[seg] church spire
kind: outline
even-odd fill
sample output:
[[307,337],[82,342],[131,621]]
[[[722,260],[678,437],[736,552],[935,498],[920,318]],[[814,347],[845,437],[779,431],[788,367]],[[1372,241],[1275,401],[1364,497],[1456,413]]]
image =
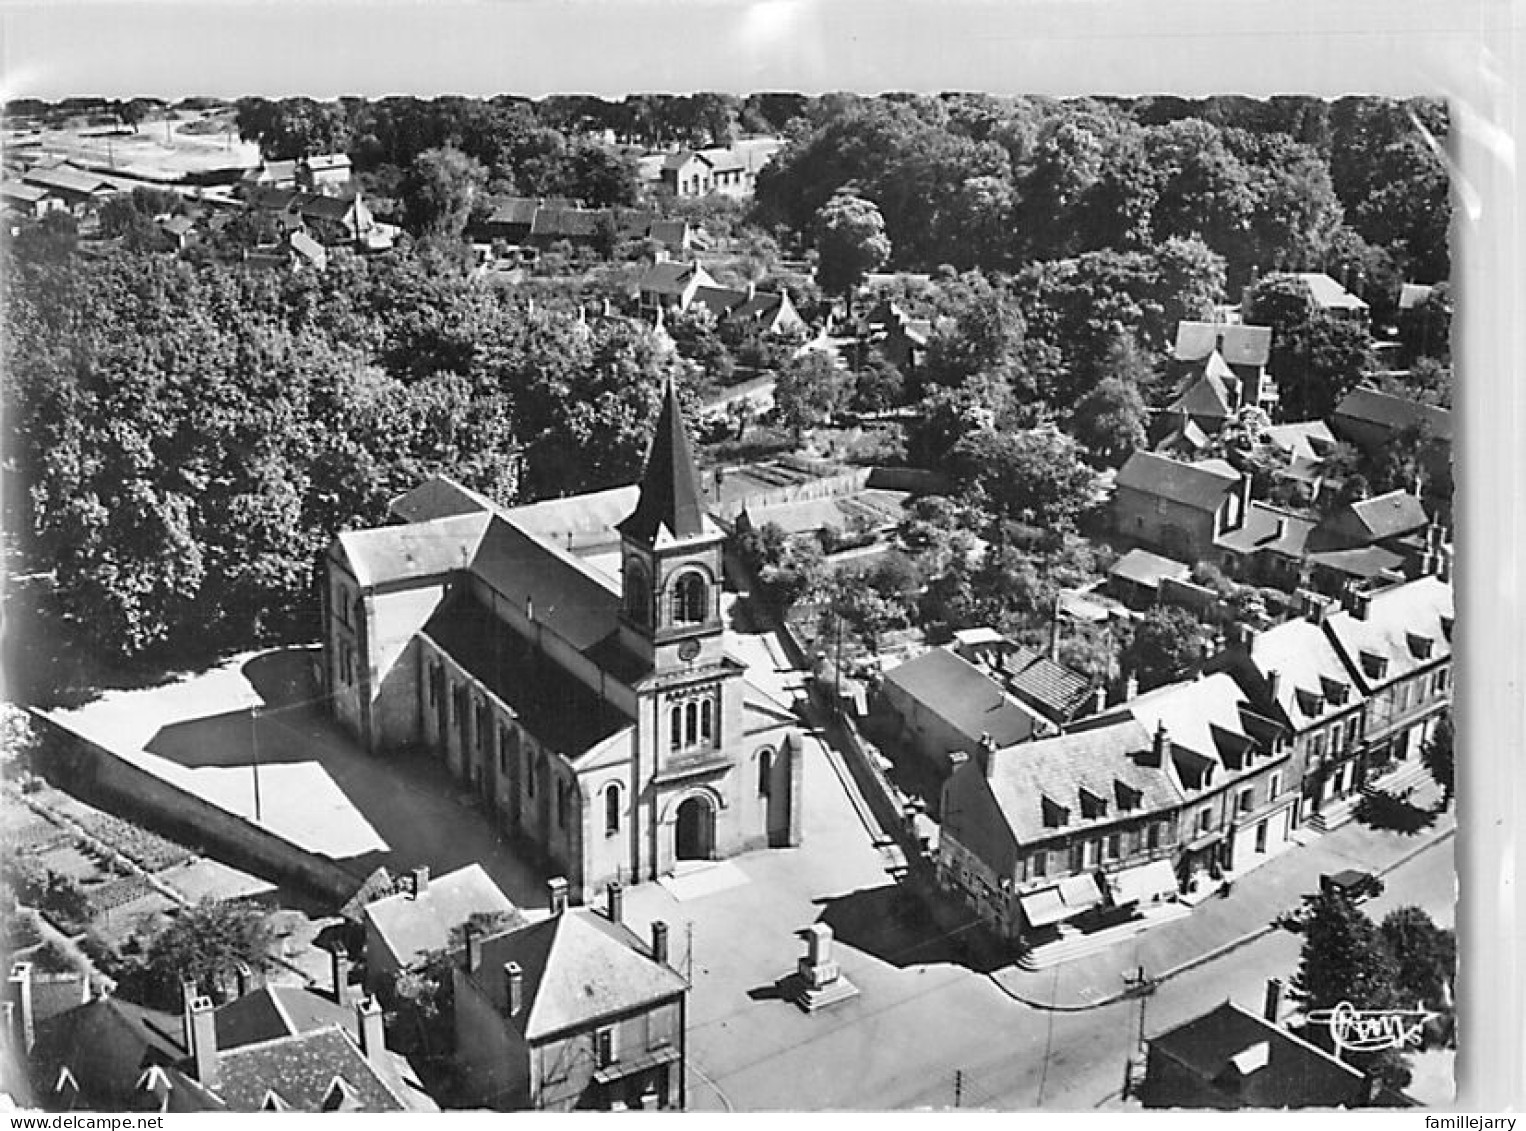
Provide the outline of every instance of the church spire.
[[683,539],[706,533],[708,528],[697,472],[674,381],[670,378],[667,382],[654,436],[649,450],[637,507],[617,528],[628,538],[649,542],[655,541],[660,530],[665,527],[671,537]]

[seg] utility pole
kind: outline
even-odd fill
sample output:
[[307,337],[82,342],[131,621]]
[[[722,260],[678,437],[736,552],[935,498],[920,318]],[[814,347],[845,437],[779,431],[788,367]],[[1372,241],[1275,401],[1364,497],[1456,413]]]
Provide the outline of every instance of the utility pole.
[[256,823],[260,823],[262,815],[259,770],[260,759],[259,750],[259,732],[260,708],[256,706],[251,708],[251,720],[252,758],[251,768],[252,774],[254,817]]

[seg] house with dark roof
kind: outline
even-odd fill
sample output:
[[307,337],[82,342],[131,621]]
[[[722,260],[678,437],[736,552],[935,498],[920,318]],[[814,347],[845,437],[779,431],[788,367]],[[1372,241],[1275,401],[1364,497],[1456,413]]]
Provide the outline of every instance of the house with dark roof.
[[1201,889],[1208,880],[1254,868],[1291,844],[1300,781],[1285,727],[1263,713],[1229,674],[1221,672],[1162,686],[1122,703],[1105,718],[1131,718],[1149,733],[1161,737],[1183,793],[1180,852],[1175,862],[1185,890]]
[[25,1037],[36,1095],[48,1108],[172,1112],[209,1111],[403,1111],[423,1113],[439,1111],[404,1058],[386,1048],[381,1011],[373,999],[346,1004],[301,987],[258,986],[219,1008],[188,985],[181,1016],[102,996],[37,1023],[34,1041]]
[[1449,409],[1429,405],[1364,387],[1353,390],[1338,403],[1330,419],[1331,428],[1338,437],[1365,451],[1379,451],[1397,432],[1421,429],[1435,439],[1450,445],[1452,438],[1452,425]]
[[1146,1076],[1137,1093],[1145,1108],[1283,1109],[1391,1106],[1405,1102],[1385,1092],[1377,1080],[1275,1023],[1227,1000],[1207,1013],[1147,1038]]
[[940,646],[911,659],[884,673],[873,710],[894,730],[900,741],[942,779],[952,771],[951,754],[971,754],[985,741],[1003,749],[1055,729],[1040,714],[1007,693],[1000,684],[978,666],[948,648]]
[[1162,583],[1169,581],[1185,582],[1190,580],[1191,568],[1186,564],[1135,546],[1124,555],[1108,570],[1108,585],[1110,593],[1131,609],[1142,610],[1156,604],[1160,599]]
[[687,310],[700,288],[716,289],[718,285],[701,264],[674,260],[655,263],[644,271],[637,282],[637,297],[642,310],[654,312],[658,310]]
[[72,211],[79,213],[93,208],[121,191],[118,184],[110,179],[64,162],[36,166],[22,174],[21,180],[26,185],[44,190],[47,194],[61,201]]
[[531,1109],[544,1111],[661,1109],[682,1110],[685,1106],[687,980],[674,969],[669,956],[667,924],[655,921],[649,944],[636,936],[621,920],[622,893],[618,881],[610,886],[605,913],[568,909],[564,881],[552,880],[549,915],[530,924],[487,937],[472,935],[454,972],[454,1019],[463,1091],[476,1102],[497,1110]]
[[1140,906],[1175,897],[1178,879],[1172,863],[1177,844],[1179,814],[1186,793],[1165,735],[1152,733],[1133,719],[1117,717],[1020,745],[999,746],[991,740],[976,745],[971,755],[956,752],[954,770],[942,786],[938,870],[939,885],[975,910],[994,934],[1005,940],[1050,938],[1067,923],[1117,913],[1126,918]]
[[[511,510],[465,493],[430,489],[403,508],[415,520],[340,534],[326,552],[324,685],[337,720],[370,751],[427,748],[491,809],[508,835],[572,880],[575,900],[612,879],[650,880],[671,872],[678,861],[726,857],[755,848],[799,843],[801,750],[792,712],[748,681],[745,665],[731,655],[720,604],[722,533],[707,512],[675,387],[664,394],[641,485]],[[575,531],[609,549],[618,562],[602,570],[570,549]]]
[[476,917],[492,917],[503,920],[505,925],[524,923],[522,914],[477,862],[432,879],[427,868],[419,867],[401,881],[401,890],[367,903],[364,908],[366,984],[371,991],[384,994],[397,972],[410,969],[429,956],[446,951],[452,944],[452,936]]
[[1317,522],[1263,503],[1251,503],[1243,526],[1219,536],[1215,544],[1220,565],[1232,576],[1253,583],[1274,585],[1290,592],[1306,587],[1334,596],[1354,585],[1384,584],[1437,572],[1449,566],[1450,553],[1441,528],[1430,521],[1419,498],[1400,489],[1375,497],[1344,504]]
[[66,207],[66,203],[43,186],[28,184],[14,180],[0,180],[0,204],[9,212],[30,219],[40,219],[49,212]]
[[1250,481],[1222,459],[1190,464],[1150,452],[1136,450],[1117,472],[1110,510],[1112,529],[1122,538],[1181,561],[1193,562],[1212,555],[1215,539],[1243,525],[1249,501]]

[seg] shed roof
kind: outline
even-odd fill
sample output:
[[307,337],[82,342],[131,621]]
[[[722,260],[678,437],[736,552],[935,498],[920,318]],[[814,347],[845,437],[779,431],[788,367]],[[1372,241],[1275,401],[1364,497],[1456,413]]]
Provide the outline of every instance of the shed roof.
[[1188,565],[1140,548],[1135,548],[1126,553],[1109,571],[1109,575],[1150,588],[1156,588],[1162,579],[1186,580],[1192,571]]
[[973,745],[986,733],[997,746],[1006,746],[1029,739],[1039,728],[1039,719],[1034,713],[1005,694],[1000,687],[978,668],[946,648],[935,648],[890,670],[885,676],[885,682],[896,687],[963,736]]

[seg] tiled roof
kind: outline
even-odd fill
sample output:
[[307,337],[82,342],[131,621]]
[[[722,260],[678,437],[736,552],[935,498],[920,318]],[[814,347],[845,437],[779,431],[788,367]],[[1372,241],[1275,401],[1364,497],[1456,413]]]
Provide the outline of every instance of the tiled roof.
[[391,1090],[342,1028],[336,1026],[231,1049],[221,1054],[218,1080],[213,1089],[234,1111],[259,1111],[269,1091],[274,1091],[291,1110],[310,1112],[324,1110],[325,1100],[331,1096],[336,1079],[342,1081],[350,1096],[344,1110],[367,1112],[405,1111],[409,1105]]
[[85,1095],[105,1106],[112,1101],[124,1102],[133,1096],[141,1071],[151,1065],[174,1065],[186,1056],[181,1017],[110,997],[99,998],[37,1023],[32,1065],[51,1083],[61,1068],[68,1067]]
[[92,195],[103,189],[114,189],[112,183],[105,178],[67,165],[61,164],[56,166],[35,168],[22,175],[25,183],[52,189],[58,189],[83,195]]
[[1193,377],[1182,391],[1166,408],[1167,412],[1184,412],[1193,417],[1206,417],[1212,419],[1226,419],[1232,412],[1235,399],[1221,376],[1208,372],[1200,372]]
[[700,286],[715,285],[703,268],[694,263],[670,261],[652,264],[640,277],[638,285],[641,292],[679,295],[692,279],[696,272],[700,272]]
[[689,986],[676,971],[651,959],[643,942],[628,930],[588,911],[570,910],[482,942],[480,969],[465,975],[503,1017],[507,1012],[506,963],[517,962],[523,972],[523,1009],[513,1022],[527,1040],[533,1041],[565,1031],[584,1028],[604,1018],[656,1004],[685,992]]
[[523,916],[478,863],[472,863],[454,872],[430,878],[423,894],[417,897],[410,891],[395,894],[370,903],[363,913],[400,965],[405,968],[421,957],[447,947],[452,930],[464,924],[476,913],[500,913],[512,917],[505,926],[524,923]]
[[1265,733],[1258,734],[1247,714],[1254,715],[1249,698],[1229,673],[1218,672],[1199,679],[1182,681],[1157,688],[1121,705],[1117,711],[1132,717],[1152,735],[1163,724],[1177,753],[1184,751],[1233,771],[1240,768],[1241,752],[1249,740],[1268,750]]
[[536,200],[529,198],[513,198],[499,204],[488,219],[490,223],[514,225],[530,225],[534,219],[540,203]]
[[1092,694],[1093,683],[1084,676],[1032,649],[1018,648],[1001,659],[1001,667],[1009,689],[1025,702],[1044,712],[1057,721],[1069,718]]
[[48,196],[47,190],[41,187],[13,181],[0,182],[0,196],[24,201],[30,203],[35,203],[44,199]]
[[1427,405],[1367,388],[1359,388],[1347,394],[1336,407],[1333,416],[1337,420],[1343,417],[1353,420],[1378,425],[1393,431],[1417,425],[1427,425],[1434,436],[1447,441],[1452,439],[1452,428],[1449,409]]
[[1118,472],[1115,480],[1117,487],[1133,489],[1148,495],[1172,500],[1193,508],[1212,511],[1220,506],[1226,494],[1233,490],[1241,477],[1231,466],[1219,459],[1190,464],[1149,452],[1135,451]]
[[1403,490],[1395,490],[1380,496],[1355,502],[1350,506],[1353,512],[1370,533],[1374,540],[1383,540],[1416,530],[1426,525],[1429,520],[1419,498]]
[[977,667],[945,648],[935,648],[886,672],[885,682],[895,686],[973,743],[987,733],[998,747],[1025,741],[1039,729],[1039,721],[1036,715],[1004,694],[1000,687]]
[[691,444],[674,381],[670,379],[665,386],[662,404],[646,456],[640,494],[636,509],[616,527],[623,535],[648,542],[658,539],[664,531],[669,538],[684,539],[711,534],[715,529],[706,512]]
[[571,208],[558,208],[542,207],[536,213],[531,225],[531,234],[547,238],[592,238],[596,233],[600,217],[607,217],[611,214],[606,210],[590,210]]
[[1217,1087],[1234,1106],[1248,1108],[1275,1108],[1354,1106],[1364,1099],[1364,1074],[1328,1053],[1228,1001],[1207,1013],[1147,1040],[1151,1049],[1197,1077],[1201,1085]]
[[[1346,610],[1331,615],[1326,622],[1326,630],[1358,683],[1369,692],[1452,655],[1450,622],[1455,615],[1451,585],[1433,576],[1426,576],[1369,594],[1365,618]],[[1363,658],[1364,654],[1381,663],[1379,668]]]
[[[1167,769],[1152,765],[1153,735],[1132,719],[1121,718],[1098,726],[993,751],[989,780],[992,797],[1018,844],[1029,844],[1095,823],[1118,818],[1120,784],[1137,799],[1131,811],[1170,809],[1182,800],[1181,792]],[[1083,790],[1108,803],[1105,813],[1084,816],[1079,793]],[[1046,822],[1046,809],[1057,807],[1069,810],[1064,826]],[[959,773],[978,776],[983,770],[973,759]]]
[[1315,420],[1273,425],[1266,429],[1265,435],[1272,444],[1293,457],[1302,457],[1312,460],[1324,458],[1337,441],[1325,421]]
[[695,290],[690,306],[700,306],[707,310],[718,320],[723,318],[746,303],[748,295],[745,291],[729,288],[701,286]]
[[332,1026],[344,1027],[354,1023],[354,1010],[336,1002],[326,995],[305,987],[272,985],[258,987],[218,1008],[216,1012],[216,1027],[219,1049],[226,1050]]
[[1296,733],[1350,709],[1360,701],[1361,694],[1323,628],[1309,620],[1300,618],[1285,622],[1255,635],[1249,650],[1250,659],[1265,684],[1269,686],[1271,673],[1277,673],[1275,701],[1286,721]]

